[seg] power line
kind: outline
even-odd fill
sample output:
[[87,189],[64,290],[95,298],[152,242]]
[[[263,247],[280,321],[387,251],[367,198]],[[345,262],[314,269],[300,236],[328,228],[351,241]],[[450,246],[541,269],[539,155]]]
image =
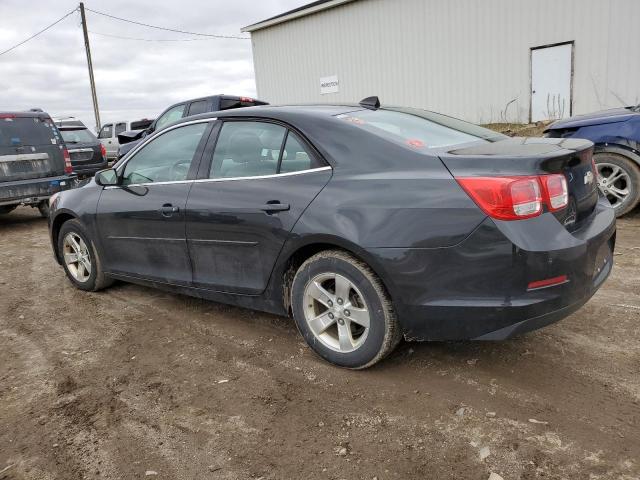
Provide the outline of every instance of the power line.
[[216,38],[231,39],[248,40],[249,37],[234,36],[230,36],[213,34],[209,34],[185,31],[183,30],[169,28],[148,24],[127,19],[115,16],[94,10],[86,8],[87,11],[113,19],[146,27],[151,28],[178,33],[186,34],[190,35],[207,37]]
[[152,39],[133,37],[123,36],[92,31],[88,31],[93,35],[95,35],[107,37],[119,39],[140,41],[153,42],[179,42],[200,41],[204,41],[215,40],[215,38],[201,38],[179,39]]
[[29,37],[21,42],[1,52],[0,51],[0,56],[6,54],[31,40],[41,34],[48,30],[68,17],[74,13],[79,9],[76,8],[69,12],[59,19],[53,23]]

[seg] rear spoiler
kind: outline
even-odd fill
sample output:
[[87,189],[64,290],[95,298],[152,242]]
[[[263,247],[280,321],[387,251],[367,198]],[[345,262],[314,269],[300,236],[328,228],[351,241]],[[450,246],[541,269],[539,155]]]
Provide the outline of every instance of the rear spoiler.
[[120,145],[124,144],[129,143],[138,139],[142,137],[142,135],[145,131],[145,129],[140,130],[132,130],[123,132],[117,135]]

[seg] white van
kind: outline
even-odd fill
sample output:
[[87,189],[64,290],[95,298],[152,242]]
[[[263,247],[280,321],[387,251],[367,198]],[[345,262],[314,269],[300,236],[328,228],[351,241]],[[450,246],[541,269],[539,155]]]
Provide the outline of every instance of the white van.
[[98,134],[98,138],[99,140],[105,148],[107,157],[110,160],[114,160],[117,158],[119,145],[118,135],[126,131],[132,130],[145,129],[151,124],[153,120],[144,119],[142,120],[129,122],[127,121],[123,121],[107,123],[103,125]]

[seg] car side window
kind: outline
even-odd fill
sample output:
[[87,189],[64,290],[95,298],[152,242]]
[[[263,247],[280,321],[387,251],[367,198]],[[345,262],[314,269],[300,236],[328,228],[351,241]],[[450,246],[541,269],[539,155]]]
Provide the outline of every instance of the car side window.
[[271,123],[254,121],[250,122],[238,121],[224,122],[218,137],[211,165],[209,178],[226,178],[259,176],[276,174],[281,150],[286,132],[284,127]]
[[208,105],[209,101],[207,100],[202,100],[200,101],[192,102],[189,107],[188,116],[196,115],[199,114],[204,113],[208,111]]
[[289,131],[282,156],[280,167],[278,173],[288,173],[307,170],[314,168],[322,167],[323,165],[317,158],[309,152],[300,138],[296,133]]
[[204,122],[173,129],[152,140],[133,156],[125,165],[122,182],[123,185],[186,180],[194,155],[208,124]]
[[161,115],[156,122],[155,129],[156,131],[159,130],[165,126],[182,118],[184,113],[185,108],[184,104],[173,107]]
[[115,124],[115,136],[119,135],[119,134],[124,132],[127,128],[126,127],[126,123],[122,122],[120,123]]
[[99,133],[99,134],[98,138],[102,139],[106,138],[110,138],[112,137],[113,129],[113,125],[111,124],[107,124],[102,127],[102,128]]

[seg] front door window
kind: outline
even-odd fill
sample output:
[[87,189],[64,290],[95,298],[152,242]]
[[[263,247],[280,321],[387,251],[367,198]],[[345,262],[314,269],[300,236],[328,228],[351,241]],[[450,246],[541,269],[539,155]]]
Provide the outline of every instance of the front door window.
[[125,165],[122,182],[123,185],[178,181],[186,180],[194,155],[208,124],[204,122],[173,129],[161,135],[146,145]]

